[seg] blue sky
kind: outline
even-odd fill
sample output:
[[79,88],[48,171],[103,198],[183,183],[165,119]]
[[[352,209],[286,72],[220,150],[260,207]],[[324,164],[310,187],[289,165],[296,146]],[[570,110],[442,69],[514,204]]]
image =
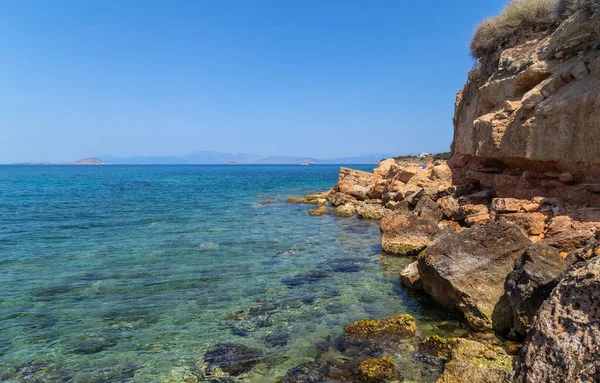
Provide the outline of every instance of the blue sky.
[[0,48],[3,53],[0,63],[0,163],[27,161],[68,161],[95,155],[177,155],[199,150],[254,153],[268,155],[303,155],[323,158],[378,153],[400,154],[427,151],[447,151],[451,142],[453,106],[456,92],[461,88],[473,63],[467,45],[477,23],[500,10],[505,2],[495,0],[429,1],[230,0],[226,1],[182,0],[101,0],[0,0]]

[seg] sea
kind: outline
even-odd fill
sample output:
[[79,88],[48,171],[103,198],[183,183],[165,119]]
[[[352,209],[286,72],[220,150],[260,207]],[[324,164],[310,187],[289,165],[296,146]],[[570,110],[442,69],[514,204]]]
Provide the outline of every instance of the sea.
[[[343,327],[354,321],[409,313],[416,318],[421,336],[440,332],[452,318],[427,298],[400,285],[398,271],[414,260],[381,255],[379,222],[329,215],[310,217],[311,206],[285,203],[285,199],[330,189],[337,181],[340,165],[90,166],[14,166],[0,166],[0,382],[68,382],[81,383],[140,382],[179,383],[196,381],[193,372],[202,367],[205,352],[216,344],[239,344],[261,350],[266,357],[260,365],[232,382],[275,382],[290,369],[317,357],[321,341],[343,334]],[[396,355],[408,381],[422,381],[410,359]],[[375,165],[350,165],[355,169],[372,171]]]

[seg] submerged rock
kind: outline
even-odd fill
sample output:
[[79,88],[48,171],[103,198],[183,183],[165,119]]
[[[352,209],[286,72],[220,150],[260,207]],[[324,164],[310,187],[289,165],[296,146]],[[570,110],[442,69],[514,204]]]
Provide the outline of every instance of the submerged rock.
[[377,359],[369,359],[361,362],[357,372],[358,377],[362,382],[369,383],[376,383],[385,382],[396,377],[396,367],[394,362],[389,356]]
[[418,268],[424,290],[442,304],[462,311],[470,327],[477,330],[492,328],[492,323],[503,324],[512,320],[509,304],[504,297],[504,283],[508,274],[513,270],[514,262],[531,242],[516,225],[500,222],[474,228],[457,233],[445,234],[418,259]]
[[315,271],[298,274],[292,277],[284,278],[281,282],[289,287],[294,287],[299,286],[305,284],[310,284],[318,282],[323,279],[327,277],[327,273],[323,271],[315,270]]
[[374,338],[383,336],[385,337],[408,338],[414,336],[417,330],[416,320],[411,315],[405,314],[400,315],[380,320],[363,320],[352,323],[344,328],[346,334],[358,337]]
[[264,353],[260,350],[240,344],[230,343],[223,343],[212,346],[204,355],[204,361],[207,365],[206,370],[211,371],[217,368],[227,373],[232,376],[236,376],[249,371],[257,364],[261,362],[265,359]]
[[319,207],[311,211],[310,214],[312,216],[322,216],[326,214],[327,210],[326,206],[319,206]]
[[515,383],[588,382],[598,382],[598,355],[600,355],[600,258],[596,257],[589,261],[576,264],[568,271],[539,310],[516,365]]
[[442,376],[438,379],[437,383],[509,383],[512,370],[513,358],[506,353],[502,348],[486,345],[470,340],[460,338],[455,340],[452,348],[450,361],[446,364]]
[[434,221],[410,214],[391,214],[384,217],[381,222],[382,242],[382,247],[385,252],[400,255],[417,255],[435,242],[435,238],[442,232]]

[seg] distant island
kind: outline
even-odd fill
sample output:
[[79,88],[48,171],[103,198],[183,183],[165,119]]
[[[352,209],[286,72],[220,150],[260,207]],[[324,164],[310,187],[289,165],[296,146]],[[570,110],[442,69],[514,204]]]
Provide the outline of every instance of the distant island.
[[299,165],[303,163],[322,164],[375,164],[385,158],[393,157],[388,153],[384,153],[370,154],[352,157],[343,157],[323,159],[309,157],[287,156],[267,156],[245,153],[225,153],[213,151],[198,151],[189,154],[178,156],[136,156],[132,157],[98,156],[96,158],[109,164],[158,164],[162,165],[173,164],[173,165],[213,164],[278,164],[282,165],[289,164]]
[[107,163],[97,158],[91,157],[93,158],[87,158],[78,160],[73,163],[76,165],[107,165]]

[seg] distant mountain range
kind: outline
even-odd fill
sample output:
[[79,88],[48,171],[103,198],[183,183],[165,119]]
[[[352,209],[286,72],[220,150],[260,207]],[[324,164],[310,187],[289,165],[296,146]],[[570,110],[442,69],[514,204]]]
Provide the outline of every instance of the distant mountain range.
[[180,156],[145,156],[125,157],[101,156],[95,157],[108,164],[226,164],[299,164],[305,162],[313,162],[317,164],[363,164],[376,163],[385,158],[394,157],[389,154],[371,154],[354,157],[346,157],[323,159],[308,157],[280,156],[263,156],[244,153],[234,154],[211,151],[200,151]]

